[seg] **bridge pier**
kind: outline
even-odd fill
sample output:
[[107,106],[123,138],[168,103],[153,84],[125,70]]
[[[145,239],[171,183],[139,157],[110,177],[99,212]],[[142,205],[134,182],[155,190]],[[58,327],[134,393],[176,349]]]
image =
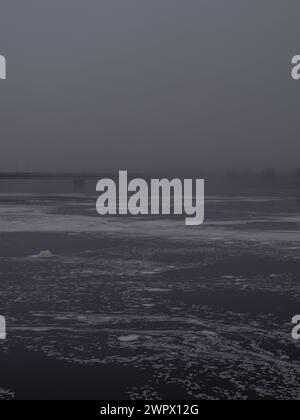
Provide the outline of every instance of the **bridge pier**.
[[81,193],[86,192],[86,180],[84,178],[80,178],[76,177],[72,179],[73,192],[76,193]]

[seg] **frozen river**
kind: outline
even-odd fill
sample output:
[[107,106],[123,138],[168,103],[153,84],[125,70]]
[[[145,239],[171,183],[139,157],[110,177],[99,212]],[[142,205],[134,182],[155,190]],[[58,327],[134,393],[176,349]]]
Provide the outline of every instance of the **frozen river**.
[[0,194],[0,314],[6,317],[8,338],[0,341],[0,398],[142,399],[300,398],[300,345],[291,338],[291,318],[300,312],[300,215],[300,203],[296,193],[284,195],[212,195],[206,197],[206,223],[199,227],[186,227],[181,219],[156,217],[138,218],[102,218],[96,215],[95,197],[87,194]]

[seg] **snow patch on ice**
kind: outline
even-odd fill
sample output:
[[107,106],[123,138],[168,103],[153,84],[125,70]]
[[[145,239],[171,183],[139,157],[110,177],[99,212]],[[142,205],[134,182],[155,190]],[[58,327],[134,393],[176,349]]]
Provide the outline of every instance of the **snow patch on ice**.
[[31,258],[40,259],[44,259],[53,258],[54,256],[50,250],[41,250],[43,251],[39,251],[41,252],[35,255],[31,256]]
[[121,342],[128,342],[135,341],[139,339],[139,335],[131,334],[132,335],[122,336],[118,337],[118,340]]

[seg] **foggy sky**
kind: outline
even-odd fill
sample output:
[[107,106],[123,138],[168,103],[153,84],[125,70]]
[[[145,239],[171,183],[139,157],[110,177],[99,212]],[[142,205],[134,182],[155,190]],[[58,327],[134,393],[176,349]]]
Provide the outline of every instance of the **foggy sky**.
[[1,0],[0,23],[0,51],[7,59],[8,81],[0,81],[0,170],[116,171],[122,169],[133,171],[204,169],[248,168],[255,169],[270,165],[285,169],[300,166],[300,82],[293,81],[290,76],[292,55],[300,54],[300,0],[48,0]]

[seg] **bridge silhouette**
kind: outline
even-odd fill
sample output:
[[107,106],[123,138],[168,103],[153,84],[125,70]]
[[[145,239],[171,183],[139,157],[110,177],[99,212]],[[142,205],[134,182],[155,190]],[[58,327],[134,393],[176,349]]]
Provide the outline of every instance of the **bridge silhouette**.
[[11,180],[35,181],[42,180],[49,181],[47,180],[60,181],[58,180],[66,181],[70,181],[71,185],[73,185],[73,192],[84,192],[86,189],[87,181],[92,180],[96,181],[100,178],[99,174],[93,173],[64,173],[28,172],[0,172],[0,181]]
[[69,180],[80,179],[86,180],[91,179],[95,179],[99,178],[99,174],[85,173],[58,173],[28,172],[0,172],[0,179],[4,179],[8,180],[13,179],[28,179],[32,180],[37,179],[71,179]]

